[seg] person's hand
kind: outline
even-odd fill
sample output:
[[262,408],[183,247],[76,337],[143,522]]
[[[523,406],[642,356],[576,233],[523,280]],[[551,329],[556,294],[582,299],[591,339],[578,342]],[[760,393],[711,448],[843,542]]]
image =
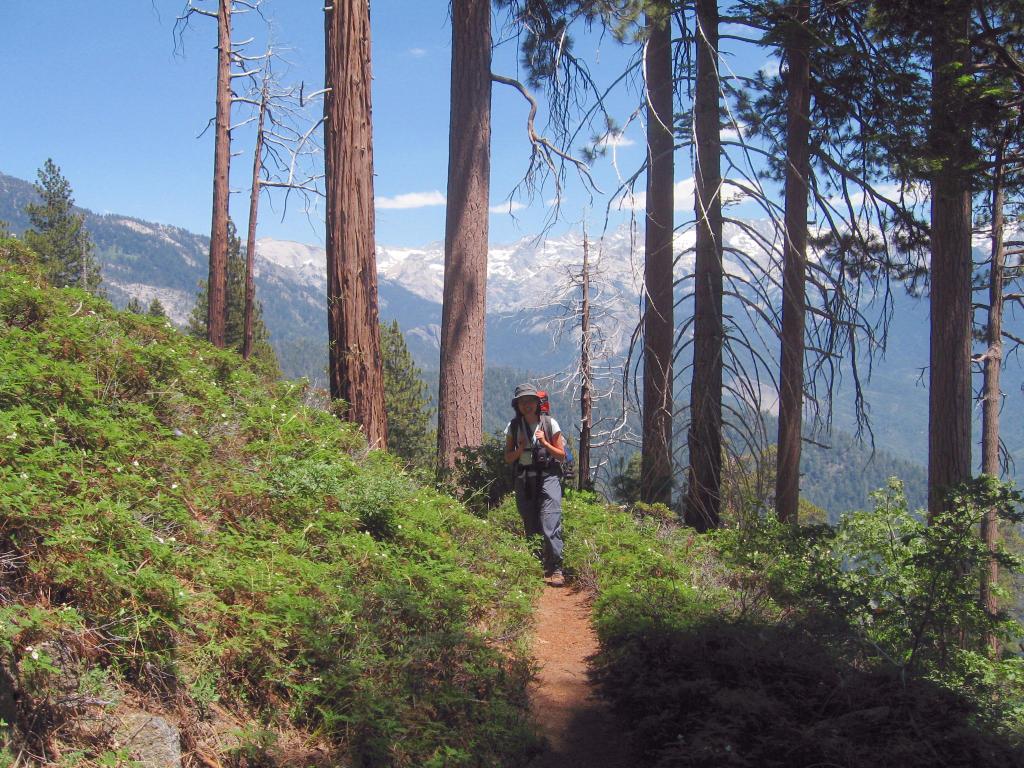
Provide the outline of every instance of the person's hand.
[[535,432],[534,438],[535,440],[543,443],[545,439],[545,435],[543,429],[543,427],[539,425]]

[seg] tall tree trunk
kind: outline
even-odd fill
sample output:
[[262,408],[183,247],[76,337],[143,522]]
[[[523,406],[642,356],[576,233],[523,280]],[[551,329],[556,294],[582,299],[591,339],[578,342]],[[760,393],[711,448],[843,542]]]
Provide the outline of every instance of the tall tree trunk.
[[643,327],[644,353],[642,427],[641,498],[648,503],[671,503],[671,482],[673,394],[672,353],[674,330],[673,255],[673,208],[674,158],[671,20],[669,3],[661,2],[658,6],[661,13],[646,16],[649,35],[645,62],[648,101],[647,128],[648,160],[646,207],[644,284],[645,306]]
[[718,8],[716,0],[696,0],[697,65],[694,104],[694,132],[696,144],[695,194],[696,234],[694,349],[691,390],[690,425],[688,434],[689,456],[689,478],[684,514],[687,523],[702,531],[717,527],[720,518],[722,459],[723,280],[723,256],[721,196],[720,88],[718,72]]
[[[986,332],[987,349],[984,362],[982,418],[982,472],[993,477],[1000,477],[999,445],[1000,435],[1000,413],[1002,402],[1000,383],[1002,356],[1003,289],[1005,257],[1004,232],[1004,145],[1000,145],[996,152],[992,197],[992,233],[988,316]],[[998,581],[998,562],[991,556],[981,575],[981,601],[988,614],[993,615],[998,611],[998,601],[992,588]],[[982,519],[981,532],[989,552],[994,552],[999,541],[998,518],[995,509],[988,509]],[[998,653],[999,643],[994,634],[987,636],[987,643],[994,653]]]
[[438,466],[451,468],[460,449],[480,445],[483,429],[483,391],[490,167],[491,56],[490,4],[487,0],[452,0],[452,44],[448,184],[438,407]]
[[261,189],[262,154],[264,139],[264,128],[268,94],[268,85],[266,81],[262,85],[255,146],[249,212],[246,253],[245,297],[242,356],[247,360],[252,353],[253,337],[253,322],[255,294],[254,279],[254,261],[259,202]]
[[334,0],[325,10],[325,72],[326,82],[325,115],[326,231],[328,299],[329,377],[331,397],[346,401],[343,417],[360,425],[371,447],[386,449],[387,435],[377,298],[377,272],[375,263],[369,0]]
[[231,80],[230,71],[231,49],[231,0],[218,0],[218,56],[216,100],[214,175],[208,285],[207,329],[209,342],[219,347],[225,347],[227,262],[229,203],[230,129],[231,111]]
[[580,395],[581,417],[581,427],[579,449],[579,463],[577,476],[578,488],[583,491],[590,487],[590,451],[592,416],[592,368],[590,338],[590,291],[589,244],[586,232],[584,229],[583,252],[581,326],[581,386]]
[[962,1],[947,13],[948,21],[936,24],[932,54],[931,154],[939,163],[931,183],[931,273],[930,322],[928,511],[931,520],[942,511],[946,491],[971,476],[971,378],[970,344],[972,284],[971,217],[970,175],[965,166],[971,156],[970,110],[955,80],[969,67],[970,57],[967,43],[971,3]]
[[779,520],[796,524],[798,520],[803,394],[803,369],[805,322],[805,288],[807,237],[810,108],[808,38],[805,27],[810,18],[810,0],[798,0],[790,4],[785,57],[788,63],[786,78],[787,102],[787,162],[785,184],[783,299],[780,363],[779,419],[777,444],[776,507]]

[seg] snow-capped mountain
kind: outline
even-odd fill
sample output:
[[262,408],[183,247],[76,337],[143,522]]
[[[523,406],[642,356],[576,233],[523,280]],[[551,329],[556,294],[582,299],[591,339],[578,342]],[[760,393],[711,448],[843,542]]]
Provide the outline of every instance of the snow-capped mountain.
[[[543,239],[527,237],[508,244],[491,245],[488,256],[487,311],[497,325],[515,326],[517,333],[532,334],[549,346],[558,315],[576,298],[579,288],[573,277],[579,275],[583,259],[583,235],[572,231]],[[434,243],[419,248],[378,246],[376,256],[382,299],[382,316],[406,315],[403,332],[437,349],[444,274],[443,243]],[[626,226],[598,238],[589,238],[593,285],[601,306],[603,334],[612,352],[623,352],[639,319],[642,278],[642,236]],[[308,286],[321,302],[325,291],[326,251],[321,247],[263,238],[257,242],[257,275],[264,279]],[[769,222],[754,222],[742,227],[730,224],[725,229],[726,246],[732,252],[741,252],[762,269],[769,265],[769,255],[762,243],[772,243],[772,228]],[[675,269],[677,281],[693,271],[695,233],[692,228],[677,233],[675,249],[680,256]],[[426,316],[411,318],[388,299],[394,291],[417,297],[420,310],[433,306]],[[731,256],[726,259],[725,269],[735,275],[746,275],[750,268]],[[508,346],[489,334],[489,347],[503,349]],[[504,354],[498,360],[513,364]]]

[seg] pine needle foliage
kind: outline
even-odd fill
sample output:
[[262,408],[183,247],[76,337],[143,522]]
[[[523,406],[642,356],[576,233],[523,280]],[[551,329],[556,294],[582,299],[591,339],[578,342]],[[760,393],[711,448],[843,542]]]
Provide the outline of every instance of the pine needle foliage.
[[[241,352],[244,339],[245,285],[246,263],[234,222],[229,219],[228,227],[227,277],[225,311],[225,347],[236,351]],[[280,376],[280,368],[263,319],[262,304],[257,301],[253,308],[253,359],[259,363],[267,376],[275,378]],[[197,338],[206,338],[209,291],[207,281],[200,281],[198,295],[187,325],[188,333]],[[150,314],[155,309],[151,303]]]
[[84,215],[75,212],[71,186],[52,159],[48,159],[38,173],[38,179],[34,186],[42,202],[29,204],[26,209],[32,226],[24,235],[26,244],[39,256],[48,280],[56,287],[74,286],[96,293],[101,283],[100,269],[93,253],[93,244],[84,224]]
[[108,303],[77,289],[55,290],[22,266],[21,243],[0,242],[0,678],[14,696],[0,696],[0,764],[42,765],[44,755],[73,755],[75,766],[126,765],[131,758],[109,735],[127,702],[172,715],[192,760],[232,765],[288,766],[313,764],[288,745],[305,744],[318,765],[429,766],[523,765],[536,743],[526,723],[527,623],[533,592],[530,557],[516,538],[466,512],[456,501],[414,483],[387,453],[369,452],[358,430],[337,420],[304,384],[270,383],[234,353],[177,333],[164,319],[115,311]]
[[436,442],[436,437],[431,425],[433,415],[428,388],[409,351],[397,320],[389,324],[381,324],[381,347],[388,428],[388,450],[409,466],[428,471],[433,463],[435,451],[431,448]]

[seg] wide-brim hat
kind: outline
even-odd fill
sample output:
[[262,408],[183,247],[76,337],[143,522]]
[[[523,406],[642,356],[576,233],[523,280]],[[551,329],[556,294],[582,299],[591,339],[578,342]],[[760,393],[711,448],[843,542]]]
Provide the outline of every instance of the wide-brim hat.
[[516,408],[516,401],[520,398],[530,396],[537,398],[539,401],[539,394],[537,388],[530,384],[520,384],[515,389],[511,407]]

